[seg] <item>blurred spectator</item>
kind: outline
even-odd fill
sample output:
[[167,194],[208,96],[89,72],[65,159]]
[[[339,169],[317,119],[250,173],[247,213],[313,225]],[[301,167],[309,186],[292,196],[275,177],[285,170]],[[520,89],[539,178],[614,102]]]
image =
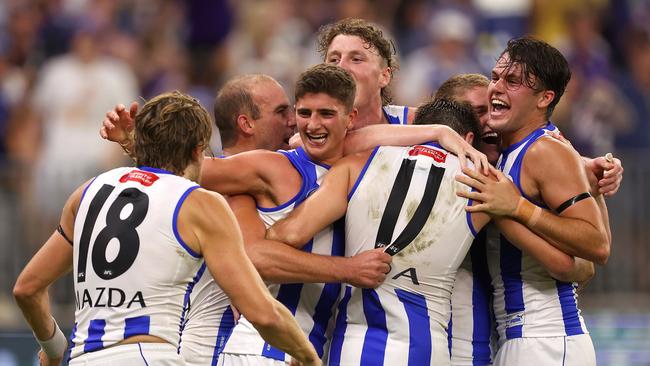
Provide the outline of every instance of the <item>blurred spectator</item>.
[[480,68],[473,54],[472,49],[474,38],[474,28],[472,19],[467,15],[459,11],[450,9],[444,9],[435,12],[429,21],[427,30],[430,38],[429,45],[416,50],[406,57],[401,67],[400,76],[398,80],[397,99],[401,104],[410,105],[418,105],[425,98],[431,95],[443,81],[456,74],[478,72]]
[[616,137],[616,149],[631,148],[650,148],[650,30],[636,27],[631,27],[626,34],[626,51],[627,69],[621,72],[618,82],[620,88],[630,102],[633,112],[632,122],[626,130],[620,131]]
[[119,148],[97,138],[98,121],[102,120],[105,112],[117,103],[127,103],[135,99],[138,94],[137,82],[133,73],[127,65],[120,61],[101,54],[99,47],[103,42],[102,34],[94,24],[85,19],[74,36],[70,53],[52,59],[44,65],[39,76],[34,93],[33,106],[40,120],[43,131],[43,140],[39,145],[39,156],[34,172],[35,199],[39,210],[45,216],[46,222],[57,219],[64,198],[75,188],[73,182],[90,178],[98,172],[119,164],[122,160]]

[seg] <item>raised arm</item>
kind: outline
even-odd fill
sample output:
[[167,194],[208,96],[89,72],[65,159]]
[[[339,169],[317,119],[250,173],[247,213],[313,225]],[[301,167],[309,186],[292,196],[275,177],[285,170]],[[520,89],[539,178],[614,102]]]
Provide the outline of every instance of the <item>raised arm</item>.
[[289,216],[277,222],[266,231],[266,239],[283,242],[295,247],[300,248],[317,233],[344,215],[347,209],[347,198],[350,175],[350,168],[347,162],[348,158],[344,158],[335,164],[326,175],[322,185],[306,200],[293,210]]
[[404,146],[435,141],[439,143],[442,147],[458,156],[462,167],[466,166],[466,158],[469,158],[477,168],[487,174],[487,167],[488,163],[486,155],[480,152],[473,147],[451,128],[443,125],[399,125],[377,124],[368,126],[348,132],[344,146],[346,155],[367,150],[382,145]]
[[16,281],[13,291],[13,295],[26,320],[33,331],[35,338],[41,346],[39,357],[43,365],[59,365],[68,345],[66,337],[59,328],[51,313],[48,291],[49,286],[59,278],[71,270],[73,259],[73,246],[66,239],[61,232],[65,233],[68,239],[73,238],[74,211],[78,205],[84,185],[72,194],[67,201],[62,212],[60,223],[61,231],[55,231],[25,267]]
[[244,250],[242,235],[233,214],[222,197],[217,194],[198,188],[190,194],[180,210],[178,223],[180,235],[190,247],[197,248],[205,259],[208,268],[217,283],[229,297],[236,308],[250,321],[269,344],[282,350],[307,365],[319,365],[320,361],[314,347],[307,339],[288,309],[272,297]]
[[356,287],[367,288],[373,288],[379,285],[385,279],[385,275],[388,271],[391,257],[380,249],[363,252],[353,257],[345,257],[322,255],[305,252],[280,242],[264,239],[265,227],[257,212],[254,201],[250,196],[241,195],[228,198],[228,202],[233,211],[242,230],[246,252],[263,279],[268,282],[277,283],[348,283]]

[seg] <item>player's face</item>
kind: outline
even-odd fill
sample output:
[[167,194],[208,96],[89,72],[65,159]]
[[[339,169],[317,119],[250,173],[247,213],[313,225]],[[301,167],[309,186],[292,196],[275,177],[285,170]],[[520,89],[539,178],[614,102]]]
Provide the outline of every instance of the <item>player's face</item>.
[[368,43],[358,36],[340,34],[333,39],[327,51],[325,62],[331,64],[335,64],[350,72],[354,79],[356,84],[356,88],[355,107],[359,108],[364,106],[374,99],[381,99],[381,89],[388,85],[390,81],[390,76],[389,69],[375,47],[369,47]]
[[344,141],[347,131],[350,127],[357,110],[348,112],[342,102],[324,93],[309,93],[298,99],[295,106],[297,127],[305,150],[313,159],[331,165],[343,156]]
[[257,85],[252,92],[254,100],[260,111],[260,116],[255,122],[255,140],[256,148],[270,150],[289,149],[288,141],[294,132],[295,126],[295,116],[289,104],[288,98],[282,87],[276,81],[264,81]]
[[490,163],[495,164],[498,159],[500,153],[499,148],[499,142],[498,135],[488,126],[489,114],[487,87],[477,86],[467,90],[462,94],[456,97],[460,100],[470,103],[479,118],[481,133],[480,151],[486,154]]
[[537,103],[539,99],[539,94],[523,83],[522,69],[520,65],[515,64],[508,68],[509,57],[505,53],[497,62],[492,72],[491,80],[488,86],[489,108],[489,119],[488,126],[501,135],[512,133],[519,130],[526,125],[537,112]]

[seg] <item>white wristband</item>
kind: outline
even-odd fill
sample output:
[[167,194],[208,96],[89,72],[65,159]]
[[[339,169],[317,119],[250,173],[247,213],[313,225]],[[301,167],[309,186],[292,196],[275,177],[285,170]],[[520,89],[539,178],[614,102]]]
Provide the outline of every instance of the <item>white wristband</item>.
[[53,335],[50,339],[43,341],[40,340],[35,336],[36,341],[40,344],[42,350],[48,358],[52,359],[61,358],[64,354],[68,347],[68,341],[66,337],[60,329],[55,319],[52,317],[54,324],[55,329]]

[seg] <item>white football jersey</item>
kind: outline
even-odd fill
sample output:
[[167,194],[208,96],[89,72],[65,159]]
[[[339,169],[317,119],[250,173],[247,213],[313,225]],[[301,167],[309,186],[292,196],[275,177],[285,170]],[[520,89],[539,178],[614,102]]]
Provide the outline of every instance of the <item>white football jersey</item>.
[[[337,283],[298,283],[294,284],[267,284],[272,295],[292,312],[296,320],[314,346],[320,357],[323,357],[327,341],[327,328],[333,315],[340,292],[341,285]],[[318,188],[328,170],[329,166],[311,160],[302,148],[288,151],[281,151],[290,161],[302,177],[302,185],[298,194],[288,202],[275,208],[258,208],[258,212],[267,227],[290,213],[294,207],[306,199],[314,190]],[[290,361],[290,356],[270,345],[263,340],[256,330],[243,316],[236,326],[226,345],[224,353],[246,355],[259,355],[278,360]],[[316,234],[305,246],[302,250],[313,253],[325,255],[340,256],[344,255],[344,227],[343,222],[339,221]]]
[[82,354],[103,349],[134,335],[153,335],[177,347],[191,285],[203,263],[201,256],[193,251],[182,241],[177,230],[178,211],[186,198],[199,185],[162,169],[142,168],[119,168],[99,175],[88,185],[83,193],[74,226],[74,286],[76,298],[75,324],[71,338],[73,343],[71,355],[73,359]]
[[[488,262],[494,288],[494,308],[500,345],[508,339],[527,337],[560,337],[588,333],[577,305],[576,284],[560,282],[552,278],[538,261],[522,252],[501,235],[488,235]],[[540,138],[557,129],[551,122],[543,128],[537,129],[518,143],[503,150],[496,167],[510,177],[523,195],[520,179],[523,159],[528,148]]]
[[454,180],[455,175],[460,174],[460,166],[457,158],[434,144],[409,147],[380,147],[374,150],[350,194],[346,219],[346,256],[352,256],[369,249],[383,246],[393,257],[391,269],[383,283],[377,289],[362,289],[346,286],[338,309],[329,356],[329,365],[444,365],[450,362],[446,330],[450,314],[450,298],[456,271],[468,251],[475,234],[470,217],[464,209],[469,200],[457,196],[456,191],[470,189]]

